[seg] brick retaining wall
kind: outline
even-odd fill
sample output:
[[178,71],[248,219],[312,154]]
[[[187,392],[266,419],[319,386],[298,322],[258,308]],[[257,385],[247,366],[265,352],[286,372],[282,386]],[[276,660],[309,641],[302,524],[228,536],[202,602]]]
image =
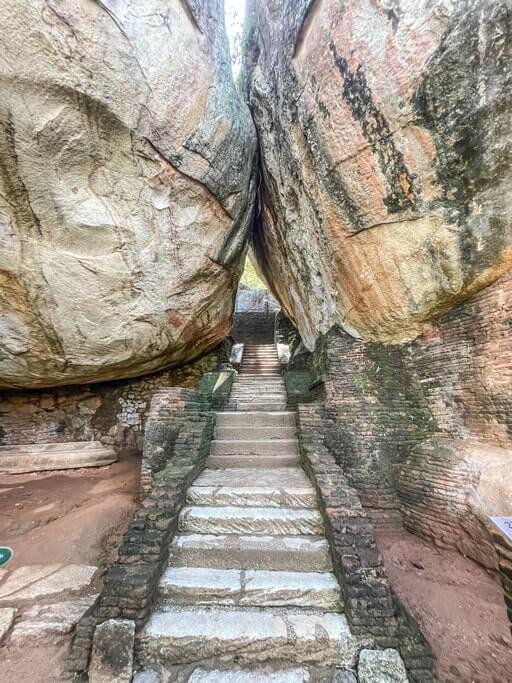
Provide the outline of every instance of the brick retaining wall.
[[[150,613],[156,594],[160,577],[168,561],[169,548],[177,528],[179,514],[185,500],[188,487],[204,467],[209,451],[215,424],[215,415],[212,409],[222,406],[217,387],[223,387],[222,396],[228,396],[233,373],[210,373],[196,391],[180,387],[160,389],[152,400],[145,434],[141,484],[141,501],[129,525],[120,547],[117,561],[107,570],[102,591],[98,599],[77,625],[69,653],[69,667],[72,672],[85,672],[88,665],[95,627],[100,623],[112,618],[133,620],[139,629],[143,626]],[[224,375],[224,382],[211,381],[214,374],[220,378]]]

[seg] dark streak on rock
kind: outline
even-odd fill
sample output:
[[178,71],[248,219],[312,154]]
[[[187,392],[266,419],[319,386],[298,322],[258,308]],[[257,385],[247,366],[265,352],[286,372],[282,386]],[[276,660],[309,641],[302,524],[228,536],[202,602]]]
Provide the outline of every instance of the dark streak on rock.
[[11,112],[6,112],[4,125],[5,137],[0,140],[0,174],[8,197],[12,198],[10,205],[13,210],[18,226],[26,225],[33,227],[38,237],[42,237],[43,233],[40,221],[33,209],[28,191],[21,175],[16,149],[15,136],[15,127]]
[[409,172],[404,161],[403,155],[396,147],[387,120],[377,107],[373,101],[372,94],[360,65],[355,72],[350,72],[346,59],[339,54],[333,40],[329,46],[337,67],[343,80],[343,97],[349,106],[354,119],[360,123],[364,136],[374,150],[377,155],[381,169],[389,184],[390,192],[384,200],[389,212],[396,212],[416,206],[416,190],[414,186],[415,176]]
[[[512,96],[512,75],[510,68],[512,37],[512,10],[507,2],[488,3],[482,0],[472,0],[469,4],[463,3],[454,13],[436,51],[429,60],[424,78],[412,99],[418,124],[431,132],[436,148],[436,171],[449,221],[460,226],[459,246],[467,280],[472,280],[477,273],[496,264],[497,257],[512,241],[512,228],[498,208],[501,204],[496,195],[510,165],[511,145],[508,141],[510,126],[510,103]],[[475,212],[475,200],[482,208]]]

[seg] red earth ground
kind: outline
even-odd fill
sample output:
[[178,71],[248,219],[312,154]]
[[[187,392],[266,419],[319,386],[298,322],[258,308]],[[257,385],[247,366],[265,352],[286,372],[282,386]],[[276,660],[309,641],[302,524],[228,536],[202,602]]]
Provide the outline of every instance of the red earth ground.
[[[115,559],[117,548],[136,504],[141,459],[127,456],[111,466],[26,475],[0,475],[0,544],[12,547],[15,553],[9,569],[25,565],[58,563],[95,565],[103,570]],[[31,642],[30,647],[7,645],[0,648],[0,683],[57,683],[68,680],[65,664],[68,642],[68,638],[56,637]],[[102,570],[94,587],[100,589]]]
[[432,647],[438,663],[438,676],[443,683],[512,683],[512,639],[501,586],[497,576],[455,551],[441,550],[404,531],[382,531],[377,531],[377,539],[391,584],[403,603],[414,616]]

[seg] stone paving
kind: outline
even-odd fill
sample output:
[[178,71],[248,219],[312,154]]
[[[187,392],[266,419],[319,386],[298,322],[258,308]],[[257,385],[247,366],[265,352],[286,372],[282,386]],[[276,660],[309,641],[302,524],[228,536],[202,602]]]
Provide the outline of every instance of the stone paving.
[[94,602],[97,596],[90,585],[98,567],[86,565],[75,565],[51,564],[49,565],[26,565],[13,570],[3,569],[0,574],[0,644],[28,640],[32,643],[40,637],[69,634],[80,618]]

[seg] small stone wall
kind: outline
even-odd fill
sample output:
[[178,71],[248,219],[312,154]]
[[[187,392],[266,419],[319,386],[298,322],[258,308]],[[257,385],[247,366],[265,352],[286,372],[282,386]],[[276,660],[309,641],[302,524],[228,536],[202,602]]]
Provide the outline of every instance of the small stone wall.
[[397,648],[405,663],[411,682],[416,683],[426,683],[435,680],[433,654],[413,618],[407,614],[390,588],[383,563],[377,548],[372,525],[354,488],[349,485],[342,468],[337,463],[334,455],[326,445],[323,435],[326,425],[335,421],[336,416],[322,405],[301,405],[298,411],[298,428],[302,463],[316,488],[337,575],[343,591],[345,610],[352,631],[357,634],[366,635],[371,634],[378,645],[384,648]]
[[511,625],[510,627],[512,635],[512,543],[500,530],[494,529],[493,534],[493,542],[497,554],[500,577],[504,592],[504,597],[508,615]]
[[[77,625],[69,654],[70,671],[83,672],[87,670],[94,632],[97,625],[111,619],[132,620],[137,628],[141,628],[149,615],[155,596],[161,574],[168,561],[169,548],[177,528],[179,513],[184,503],[188,487],[204,467],[209,451],[215,423],[213,408],[221,406],[221,399],[212,388],[220,385],[210,377],[198,390],[179,388],[161,389],[155,394],[151,404],[144,442],[141,488],[141,501],[120,546],[117,562],[107,571],[102,592],[95,604]],[[232,376],[229,372],[220,384],[228,395]]]
[[73,386],[43,391],[4,392],[0,399],[0,445],[13,445],[27,443],[44,443],[97,440],[120,449],[126,448],[141,450],[145,425],[152,396],[160,387],[177,386],[192,388],[196,387],[204,373],[217,367],[219,363],[228,360],[227,345],[223,344],[213,352],[193,363],[180,368],[163,371],[135,379],[82,386]]

